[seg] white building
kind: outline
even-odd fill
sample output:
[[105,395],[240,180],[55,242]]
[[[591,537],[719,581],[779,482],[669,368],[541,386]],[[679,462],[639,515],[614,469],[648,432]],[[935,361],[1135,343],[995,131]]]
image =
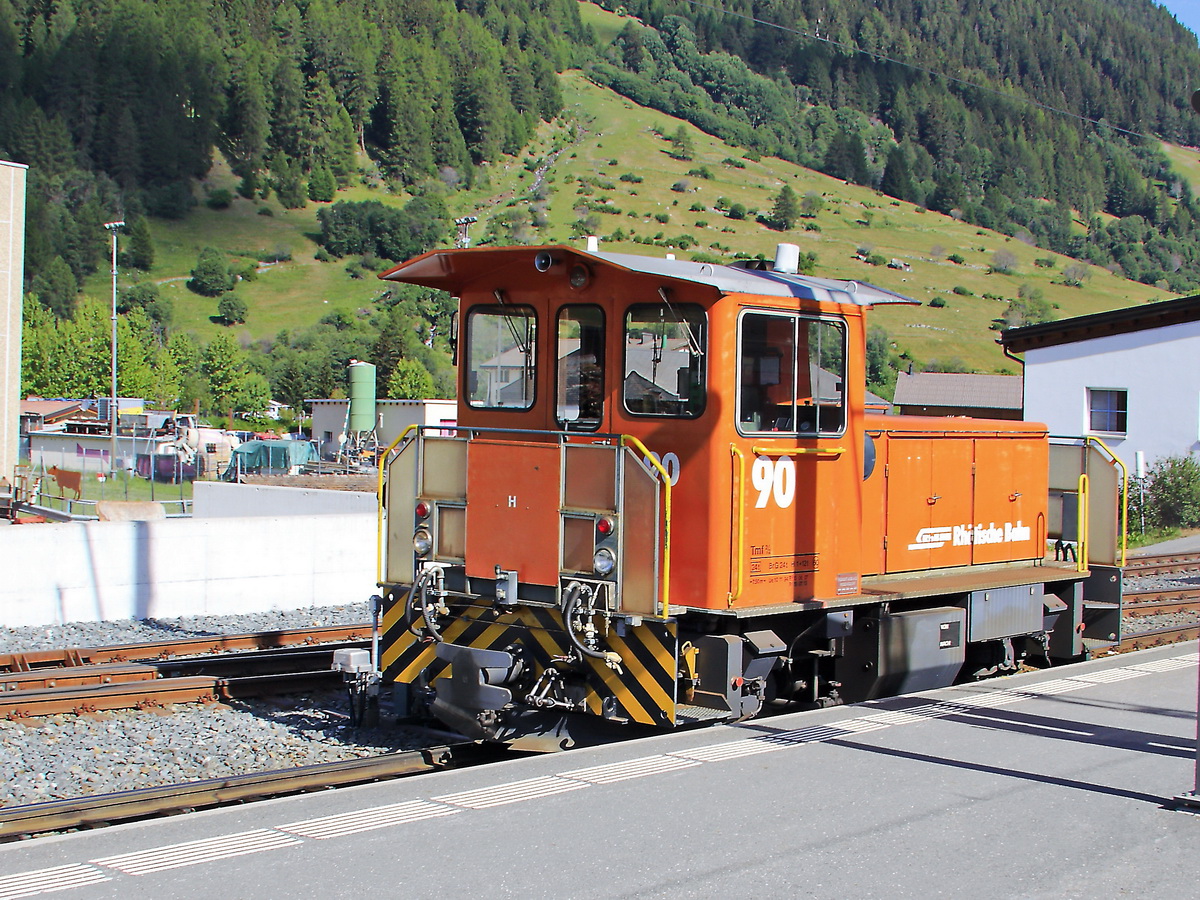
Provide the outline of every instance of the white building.
[[[457,423],[457,402],[453,400],[401,400],[381,399],[376,401],[376,435],[380,446],[387,446],[409,425],[450,427]],[[347,427],[349,399],[306,399],[305,404],[312,404],[312,437],[322,458],[331,458],[337,455]]]
[[1024,354],[1024,419],[1046,423],[1052,435],[1090,435],[1102,439],[1132,470],[1138,450],[1144,453],[1147,464],[1159,457],[1200,451],[1200,295],[1007,330],[1000,339],[1007,350]]
[[25,237],[25,195],[27,166],[0,160],[0,479],[11,479],[18,460],[18,444],[20,400],[23,269]]

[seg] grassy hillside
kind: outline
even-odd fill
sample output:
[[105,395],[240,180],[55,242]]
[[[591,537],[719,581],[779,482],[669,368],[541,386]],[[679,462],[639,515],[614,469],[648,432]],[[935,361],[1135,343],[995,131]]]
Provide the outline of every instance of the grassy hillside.
[[[740,150],[683,123],[695,149],[691,160],[672,159],[670,137],[682,122],[641,107],[571,71],[561,78],[567,107],[561,119],[543,128],[525,155],[489,167],[474,190],[455,193],[446,198],[455,215],[478,215],[471,237],[479,244],[495,220],[534,208],[535,169],[546,165],[545,225],[529,232],[533,243],[568,242],[577,218],[591,215],[603,249],[652,255],[672,252],[685,259],[700,253],[731,259],[736,253],[772,255],[775,244],[784,239],[818,255],[816,275],[877,283],[921,301],[923,306],[877,309],[870,320],[887,328],[895,345],[921,363],[956,358],[982,372],[1014,367],[999,351],[991,325],[1025,284],[1041,291],[1063,317],[1167,298],[1170,294],[1093,268],[1082,288],[1062,285],[1062,271],[1072,260],[774,158],[746,159]],[[303,210],[283,210],[277,202],[236,199],[224,210],[200,207],[185,220],[152,222],[157,254],[151,277],[174,302],[176,326],[207,338],[224,327],[214,321],[218,301],[191,293],[184,284],[200,250],[208,245],[224,250],[240,264],[286,248],[292,260],[261,267],[256,279],[239,285],[236,292],[250,304],[247,322],[234,330],[246,341],[311,324],[331,310],[367,310],[383,288],[356,260],[315,261],[316,203]],[[820,195],[825,208],[784,234],[755,222],[755,213],[769,214],[775,196],[786,183],[800,196]],[[338,199],[376,198],[399,205],[407,199],[360,185],[338,193]],[[223,164],[216,166],[202,190],[233,188],[234,178]],[[1010,274],[988,274],[998,250],[1016,259]],[[735,221],[718,208],[718,198],[747,207],[747,218]],[[614,31],[613,18],[592,7],[590,15],[598,31]],[[101,272],[86,285],[91,294],[106,295],[109,275]],[[867,263],[862,256],[904,261],[910,272]],[[696,242],[687,252],[677,249],[683,235]],[[633,237],[656,240],[654,247],[632,241]],[[934,309],[928,303],[940,296],[946,305]],[[620,180],[623,173],[643,180]]]

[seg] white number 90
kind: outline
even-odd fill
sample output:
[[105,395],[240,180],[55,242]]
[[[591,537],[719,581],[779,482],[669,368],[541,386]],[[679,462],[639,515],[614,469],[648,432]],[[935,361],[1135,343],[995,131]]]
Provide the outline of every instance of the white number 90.
[[752,485],[759,493],[756,503],[756,508],[765,508],[773,493],[776,504],[781,508],[789,508],[794,499],[796,487],[795,463],[789,457],[783,457],[777,460],[762,456],[757,456],[753,464],[751,474]]

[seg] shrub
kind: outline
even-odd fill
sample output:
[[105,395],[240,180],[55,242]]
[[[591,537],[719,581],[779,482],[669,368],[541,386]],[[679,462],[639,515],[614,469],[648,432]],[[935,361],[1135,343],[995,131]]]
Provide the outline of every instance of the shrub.
[[928,304],[930,307],[937,308],[942,308],[946,307],[947,303],[946,299],[939,295],[931,298]]
[[246,322],[248,307],[245,301],[233,294],[227,294],[222,296],[218,304],[218,315],[228,325]]
[[747,215],[747,209],[743,204],[734,202],[728,208],[727,216],[732,219],[739,220],[744,220]]
[[656,221],[662,224],[667,223],[670,219],[669,213],[656,213],[653,217]]
[[965,261],[964,257],[957,253],[953,253],[946,258],[951,262],[958,265],[962,265]]
[[745,165],[743,161],[730,157],[726,157],[721,162],[721,164],[733,167],[739,169],[744,169]]
[[233,193],[226,189],[222,188],[211,191],[208,195],[205,202],[208,207],[215,210],[227,209],[231,205],[233,198]]
[[199,255],[196,265],[191,272],[191,278],[187,286],[195,292],[204,296],[215,297],[233,288],[234,279],[221,252],[213,248],[205,248]]
[[1200,525],[1200,460],[1189,454],[1159,458],[1152,463],[1147,474],[1145,489],[1145,512],[1148,523],[1155,527],[1164,528],[1195,527]]
[[956,285],[952,288],[952,292],[957,295],[964,296],[974,296],[974,293],[968,289],[960,285]]
[[645,180],[643,177],[630,172],[620,174],[619,180],[623,182],[634,183],[641,183]]

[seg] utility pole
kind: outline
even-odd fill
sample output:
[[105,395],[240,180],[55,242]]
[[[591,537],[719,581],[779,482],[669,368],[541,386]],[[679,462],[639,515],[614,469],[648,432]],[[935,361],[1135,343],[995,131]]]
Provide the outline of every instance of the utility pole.
[[104,227],[112,234],[112,264],[111,268],[112,280],[111,333],[111,393],[110,420],[110,476],[115,476],[116,469],[117,449],[118,402],[117,395],[117,320],[118,268],[117,264],[118,232],[125,224],[124,220],[105,223]]

